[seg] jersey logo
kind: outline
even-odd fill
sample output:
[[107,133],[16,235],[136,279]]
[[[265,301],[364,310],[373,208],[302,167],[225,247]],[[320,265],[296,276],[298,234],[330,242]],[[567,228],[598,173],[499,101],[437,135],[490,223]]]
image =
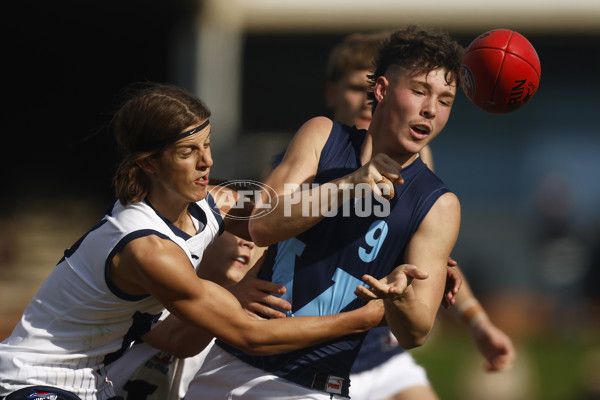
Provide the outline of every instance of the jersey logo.
[[[287,316],[320,315],[327,315],[334,314],[343,309],[355,299],[354,289],[359,285],[364,285],[363,282],[342,269],[337,267],[328,287],[316,297],[297,311],[286,311]],[[293,304],[293,294],[294,272],[297,257],[301,256],[306,246],[305,244],[296,238],[293,238],[279,243],[275,263],[278,267],[274,269],[272,280],[286,287],[286,293],[281,296],[281,298]]]
[[[279,297],[291,303],[293,298],[293,286],[295,262],[297,257],[301,255],[305,248],[305,244],[296,238],[291,238],[291,239],[278,243],[277,255],[275,259],[275,265],[280,265],[281,267],[274,269],[272,280],[286,287],[286,292]],[[294,315],[291,310],[286,312],[287,316],[292,316]]]
[[332,278],[333,284],[318,296],[295,313],[296,316],[309,315],[329,315],[334,314],[343,309],[355,299],[354,289],[359,285],[365,285],[362,281],[349,274],[338,266]]

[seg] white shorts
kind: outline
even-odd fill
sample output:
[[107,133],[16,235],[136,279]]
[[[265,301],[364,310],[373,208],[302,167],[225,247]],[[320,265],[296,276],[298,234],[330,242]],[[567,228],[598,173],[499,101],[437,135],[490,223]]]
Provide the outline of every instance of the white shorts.
[[[213,345],[214,339],[202,352],[192,357],[182,359],[166,358],[168,355],[144,343],[135,344],[120,358],[107,367],[108,375],[118,394],[124,398],[131,397],[126,386],[133,379],[139,386],[141,382],[153,386],[151,393],[146,393],[145,398],[149,400],[178,400],[183,398],[190,382],[200,367],[208,350]],[[150,362],[154,356],[165,355],[164,363]]]
[[218,346],[213,346],[208,353],[201,368],[191,382],[184,400],[305,400],[315,400],[348,399],[341,396],[318,391],[296,384],[252,366],[238,359]]
[[349,392],[352,400],[374,400],[384,399],[413,386],[430,386],[425,369],[417,364],[412,356],[406,351],[391,358],[387,361],[370,370],[367,370],[350,376],[350,387]]

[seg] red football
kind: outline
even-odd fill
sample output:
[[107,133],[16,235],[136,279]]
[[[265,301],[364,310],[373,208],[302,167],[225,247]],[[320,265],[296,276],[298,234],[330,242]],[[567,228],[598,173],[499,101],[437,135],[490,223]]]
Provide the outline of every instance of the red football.
[[461,85],[466,95],[473,104],[485,111],[493,113],[507,113],[515,110],[526,104],[532,97],[538,88],[541,74],[540,60],[534,47],[524,36],[514,31],[506,29],[495,29],[482,34],[474,39],[466,49],[462,62],[460,73]]

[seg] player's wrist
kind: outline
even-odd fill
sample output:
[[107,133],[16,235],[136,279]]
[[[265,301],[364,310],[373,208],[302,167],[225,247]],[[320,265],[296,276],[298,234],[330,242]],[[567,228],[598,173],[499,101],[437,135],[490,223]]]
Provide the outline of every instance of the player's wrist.
[[476,298],[470,298],[458,305],[457,310],[459,316],[463,323],[471,328],[477,326],[483,321],[488,319],[487,314],[479,302]]

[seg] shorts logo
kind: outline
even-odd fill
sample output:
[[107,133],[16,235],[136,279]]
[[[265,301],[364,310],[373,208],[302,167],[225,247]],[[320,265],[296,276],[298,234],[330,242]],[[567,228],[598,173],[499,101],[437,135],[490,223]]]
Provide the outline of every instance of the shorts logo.
[[342,392],[342,386],[344,379],[339,377],[333,376],[329,376],[328,379],[326,388],[326,392],[330,393],[341,394]]
[[48,400],[55,400],[59,397],[55,394],[50,392],[41,392],[39,393],[34,393],[27,395],[27,399]]

